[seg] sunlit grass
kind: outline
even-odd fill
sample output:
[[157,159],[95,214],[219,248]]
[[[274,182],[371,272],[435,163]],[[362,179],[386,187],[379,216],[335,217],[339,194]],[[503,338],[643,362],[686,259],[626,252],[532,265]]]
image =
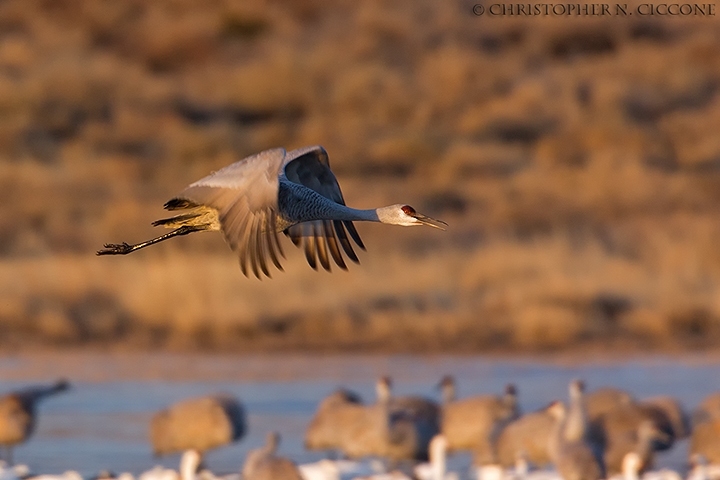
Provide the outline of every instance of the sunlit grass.
[[[433,351],[555,350],[597,344],[669,349],[713,346],[720,337],[720,219],[720,140],[718,35],[711,18],[477,18],[460,2],[409,1],[397,3],[291,2],[219,2],[210,6],[184,0],[169,2],[65,3],[16,0],[1,4],[0,16],[7,33],[0,46],[0,345],[99,343],[141,348],[287,349]],[[189,183],[250,153],[280,145],[290,148],[319,143],[326,147],[348,204],[362,208],[404,202],[450,223],[448,232],[360,225],[368,251],[348,272],[314,273],[288,242],[286,270],[263,282],[244,278],[220,235],[195,235],[125,257],[96,259],[93,252],[107,242],[140,241],[158,233],[149,223],[163,216],[162,204]]]

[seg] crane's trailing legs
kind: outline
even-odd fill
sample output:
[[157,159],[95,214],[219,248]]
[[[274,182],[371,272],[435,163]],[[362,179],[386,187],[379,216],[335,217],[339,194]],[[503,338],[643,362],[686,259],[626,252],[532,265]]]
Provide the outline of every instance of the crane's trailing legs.
[[173,231],[155,238],[136,244],[129,244],[124,242],[120,244],[105,244],[103,249],[97,251],[95,255],[124,255],[140,249],[168,239],[177,236],[187,235],[191,233],[208,229],[207,226],[199,225],[185,225]]

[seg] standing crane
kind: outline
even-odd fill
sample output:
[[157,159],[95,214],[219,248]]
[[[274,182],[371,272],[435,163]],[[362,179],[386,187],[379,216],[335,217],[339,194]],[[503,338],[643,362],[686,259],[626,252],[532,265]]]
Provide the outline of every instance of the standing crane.
[[442,229],[448,224],[418,213],[410,205],[400,204],[365,210],[347,207],[336,178],[330,169],[327,151],[322,146],[311,146],[287,152],[282,148],[267,150],[248,157],[219,170],[192,184],[163,206],[168,210],[185,210],[181,214],[153,222],[154,227],[161,225],[175,230],[147,241],[132,245],[126,243],[105,245],[96,255],[123,255],[174,237],[201,231],[222,231],[228,244],[238,253],[241,270],[248,277],[248,267],[258,279],[262,273],[270,278],[267,257],[279,270],[283,270],[277,254],[284,257],[277,234],[283,231],[298,247],[303,243],[306,259],[312,268],[317,270],[317,259],[326,271],[331,271],[328,253],[341,269],[347,269],[340,247],[351,261],[359,263],[348,236],[363,250],[364,245],[352,221],[370,221],[404,226],[427,225]]
[[6,452],[5,459],[9,464],[13,463],[12,452],[13,447],[28,440],[34,431],[37,418],[37,405],[45,398],[70,389],[70,383],[62,378],[52,385],[31,386],[5,395],[0,397],[0,447],[4,447]]
[[247,430],[245,410],[238,399],[226,394],[216,394],[182,400],[154,414],[150,424],[150,441],[155,455],[162,455],[190,450],[194,450],[202,457],[205,451],[234,442],[242,438]]

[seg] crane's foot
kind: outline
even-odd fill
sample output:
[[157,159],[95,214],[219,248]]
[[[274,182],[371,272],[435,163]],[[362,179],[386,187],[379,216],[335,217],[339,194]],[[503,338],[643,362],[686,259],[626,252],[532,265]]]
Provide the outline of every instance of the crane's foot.
[[134,250],[134,246],[124,242],[121,244],[105,244],[103,249],[97,251],[95,255],[122,255],[130,253]]

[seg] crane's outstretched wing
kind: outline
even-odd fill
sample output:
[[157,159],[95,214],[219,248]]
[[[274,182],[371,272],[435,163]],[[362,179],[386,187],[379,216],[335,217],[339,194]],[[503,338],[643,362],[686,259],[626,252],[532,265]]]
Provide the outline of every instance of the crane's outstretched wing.
[[[348,238],[348,234],[361,249],[365,249],[362,241],[352,222],[346,221],[318,220],[319,221],[304,222],[287,228],[285,232],[297,246],[303,245],[307,261],[313,269],[317,269],[317,258],[325,270],[331,271],[328,251],[337,265],[342,269],[347,269],[338,244],[352,261],[360,263]],[[336,179],[329,166],[328,154],[322,146],[311,146],[291,151],[286,154],[284,169],[284,175],[288,180],[302,185],[311,189],[325,197],[340,204],[345,205],[341,190]]]
[[206,206],[217,210],[221,228],[226,240],[233,250],[238,253],[241,270],[247,276],[248,264],[257,278],[260,278],[260,271],[270,278],[266,260],[268,255],[277,268],[282,270],[277,254],[283,255],[276,232],[275,224],[279,184],[279,176],[286,159],[286,150],[280,147],[250,156],[217,171],[195,182],[189,186],[175,198],[166,203],[165,208],[172,210]]

